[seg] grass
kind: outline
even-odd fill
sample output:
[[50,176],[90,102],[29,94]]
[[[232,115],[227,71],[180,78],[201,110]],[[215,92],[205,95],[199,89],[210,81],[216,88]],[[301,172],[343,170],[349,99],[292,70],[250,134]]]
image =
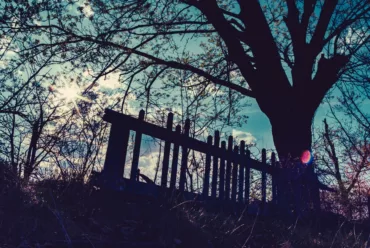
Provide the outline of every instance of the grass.
[[369,236],[369,228],[362,224],[348,223],[334,215],[326,214],[317,219],[297,220],[290,222],[281,219],[247,215],[246,213],[238,215],[223,212],[213,213],[206,210],[201,204],[192,201],[180,204],[174,200],[160,201],[154,199],[129,197],[116,192],[106,192],[95,190],[92,186],[74,182],[61,182],[49,180],[25,188],[3,183],[1,188],[0,203],[0,247],[181,247],[214,247],[280,247],[284,248],[297,247],[367,247],[366,242]]

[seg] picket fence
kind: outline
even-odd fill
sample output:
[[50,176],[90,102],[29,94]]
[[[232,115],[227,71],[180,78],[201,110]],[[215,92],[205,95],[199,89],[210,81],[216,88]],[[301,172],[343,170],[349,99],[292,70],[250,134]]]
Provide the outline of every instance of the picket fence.
[[[261,172],[260,206],[266,206],[267,200],[267,190],[272,193],[268,206],[277,206],[281,209],[291,209],[292,197],[286,193],[293,189],[295,196],[293,202],[296,214],[304,208],[320,209],[319,189],[327,190],[320,185],[312,168],[307,170],[298,165],[295,169],[282,168],[276,160],[275,152],[271,154],[270,163],[267,163],[266,149],[262,149],[261,161],[252,159],[243,139],[239,145],[234,145],[234,138],[230,135],[227,141],[221,141],[219,131],[215,131],[214,137],[209,135],[206,142],[189,137],[191,121],[187,118],[183,126],[177,125],[173,131],[173,113],[168,113],[166,128],[144,121],[145,112],[141,109],[138,119],[106,108],[103,119],[111,124],[111,128],[104,166],[102,173],[104,180],[104,187],[132,193],[157,197],[165,192],[180,193],[184,200],[198,199],[214,203],[218,202],[246,206],[250,205],[251,169]],[[139,165],[141,144],[143,135],[147,135],[164,141],[164,149],[162,163],[160,185],[156,185],[143,175],[140,174]],[[187,173],[189,149],[205,154],[205,166],[201,193],[188,192],[185,188]],[[125,168],[130,131],[135,131],[131,168]],[[125,169],[130,169],[129,178],[124,178]],[[271,185],[267,186],[267,175],[271,176]],[[303,180],[292,179],[304,174]],[[144,178],[147,182],[139,182],[140,177]]]

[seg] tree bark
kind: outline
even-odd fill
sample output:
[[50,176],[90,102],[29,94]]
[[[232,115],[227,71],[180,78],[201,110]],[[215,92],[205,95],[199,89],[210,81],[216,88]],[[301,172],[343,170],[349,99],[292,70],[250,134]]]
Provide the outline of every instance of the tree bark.
[[[269,108],[266,112],[272,126],[272,133],[275,146],[279,156],[280,163],[282,168],[278,176],[278,201],[280,214],[291,216],[301,215],[310,210],[311,206],[315,209],[319,207],[319,202],[316,196],[319,194],[316,176],[313,172],[313,166],[305,167],[304,171],[298,171],[298,167],[302,169],[300,159],[303,151],[311,149],[312,141],[311,128],[312,120],[314,115],[305,110],[306,105],[292,104],[289,101],[295,96],[289,96],[282,99],[274,105],[275,109]],[[286,98],[287,101],[283,102]]]
[[294,160],[299,159],[303,151],[311,149],[312,140],[311,133],[311,118],[304,117],[297,114],[292,114],[281,114],[279,118],[270,118],[274,143],[280,159],[280,161],[285,162],[290,159]]

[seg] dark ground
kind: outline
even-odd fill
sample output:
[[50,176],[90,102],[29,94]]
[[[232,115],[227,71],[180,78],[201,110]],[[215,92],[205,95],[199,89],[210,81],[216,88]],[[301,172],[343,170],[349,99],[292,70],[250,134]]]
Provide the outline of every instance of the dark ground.
[[48,181],[24,188],[16,187],[2,183],[0,199],[0,247],[154,247],[189,247],[193,248],[200,247],[258,247],[366,247],[365,243],[369,235],[369,228],[363,224],[348,223],[334,215],[326,214],[316,218],[289,222],[278,219],[259,216],[235,215],[228,213],[212,213],[204,209],[199,203],[189,202],[178,204],[173,201],[161,201],[145,197],[138,197],[116,193],[97,190],[90,186],[77,183],[59,183],[55,181]]

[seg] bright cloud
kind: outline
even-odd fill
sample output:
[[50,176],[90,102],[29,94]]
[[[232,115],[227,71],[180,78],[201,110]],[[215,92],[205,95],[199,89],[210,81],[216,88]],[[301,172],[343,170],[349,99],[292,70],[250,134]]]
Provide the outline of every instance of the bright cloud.
[[111,90],[116,89],[121,87],[122,85],[119,81],[119,74],[115,73],[112,73],[112,74],[102,77],[98,80],[98,86],[100,90],[103,89],[103,90],[106,89]]
[[232,132],[232,136],[237,139],[240,140],[244,140],[248,145],[253,144],[255,144],[257,140],[251,133],[242,131],[240,130],[233,129]]
[[83,9],[83,13],[85,14],[85,16],[89,18],[90,17],[94,15],[94,12],[90,4],[86,5]]
[[[155,176],[155,173],[157,165],[159,152],[153,152],[144,156],[143,155],[141,156],[140,157],[139,165],[140,173],[143,174],[153,180]],[[160,161],[160,166],[159,170],[161,170],[162,166],[162,161]],[[157,177],[161,175],[161,171],[159,171]]]
[[83,1],[79,0],[75,5],[68,5],[68,10],[72,13],[79,14],[81,10],[84,15],[88,18],[94,15],[94,12],[89,2],[85,1]]

